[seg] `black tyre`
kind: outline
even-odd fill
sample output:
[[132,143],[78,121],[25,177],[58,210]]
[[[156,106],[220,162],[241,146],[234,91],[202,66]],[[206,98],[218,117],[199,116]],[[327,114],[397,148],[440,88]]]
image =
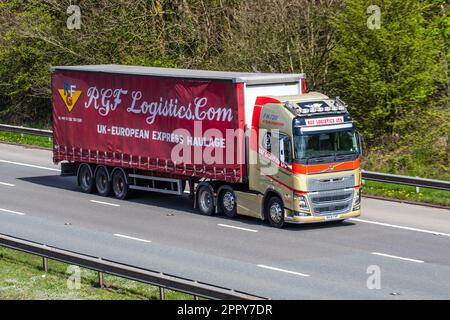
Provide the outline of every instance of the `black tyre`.
[[90,166],[86,164],[82,164],[78,172],[78,181],[82,192],[87,193],[91,193],[95,192],[95,179],[93,175],[93,172]]
[[111,182],[108,177],[108,173],[106,168],[102,166],[100,166],[96,171],[95,177],[96,187],[99,194],[99,195],[104,196],[109,196],[111,193]]
[[131,193],[131,190],[128,185],[126,181],[126,177],[124,172],[121,170],[115,170],[112,176],[112,187],[114,195],[116,198],[121,200],[125,199],[129,197]]
[[282,228],[284,225],[284,206],[282,201],[279,197],[275,196],[271,198],[270,198],[268,202],[266,210],[267,214],[267,217],[271,225],[272,226],[276,228]]
[[219,206],[223,212],[227,217],[232,218],[236,216],[237,212],[237,206],[235,193],[231,190],[230,189],[226,189],[222,191],[221,192],[219,198]]
[[215,207],[214,206],[214,196],[210,188],[206,186],[204,186],[199,189],[197,197],[197,204],[199,211],[203,214],[208,216],[213,215]]

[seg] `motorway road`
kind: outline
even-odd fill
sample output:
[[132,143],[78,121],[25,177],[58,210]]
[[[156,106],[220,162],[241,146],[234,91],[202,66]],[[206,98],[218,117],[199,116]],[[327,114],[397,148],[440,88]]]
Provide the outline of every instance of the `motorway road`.
[[[205,217],[197,213],[187,198],[146,192],[127,201],[80,193],[73,177],[60,177],[58,167],[52,164],[51,152],[0,143],[0,233],[31,240],[53,246],[179,276],[276,299],[450,299],[450,211],[365,198],[362,203],[363,215],[359,218],[341,224],[293,225],[279,231],[256,219],[246,218],[228,219],[222,216]],[[369,271],[380,270],[380,288],[368,288]]]

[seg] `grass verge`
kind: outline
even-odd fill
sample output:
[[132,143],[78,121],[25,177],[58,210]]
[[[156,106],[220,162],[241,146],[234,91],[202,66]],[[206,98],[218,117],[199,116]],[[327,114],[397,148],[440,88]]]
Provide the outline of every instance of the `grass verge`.
[[374,181],[368,181],[366,180],[363,186],[363,195],[365,194],[411,201],[414,201],[439,205],[446,206],[450,206],[450,192],[448,191],[439,190],[427,188],[420,188],[418,194],[415,187],[395,184],[385,183]]
[[0,141],[17,143],[22,144],[41,147],[48,148],[52,148],[53,144],[52,140],[47,137],[36,136],[32,135],[25,134],[15,133],[4,131],[0,131]]
[[[67,273],[69,265],[58,261],[49,260],[49,272],[45,273],[42,268],[42,258],[10,249],[0,247],[0,299],[29,300],[42,300],[46,299],[67,300],[138,300],[159,299],[159,288],[133,281],[105,274],[104,281],[106,288],[102,289],[98,288],[98,273],[84,268],[80,268],[80,289],[69,289],[68,284],[69,277],[74,274]],[[176,300],[181,299],[193,299],[192,296],[170,290],[166,290],[166,299]]]

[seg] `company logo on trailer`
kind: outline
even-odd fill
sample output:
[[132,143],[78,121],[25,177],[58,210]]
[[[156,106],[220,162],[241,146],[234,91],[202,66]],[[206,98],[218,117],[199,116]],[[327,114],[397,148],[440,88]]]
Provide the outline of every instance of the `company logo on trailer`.
[[148,125],[155,123],[157,117],[183,119],[197,121],[210,121],[231,122],[233,119],[233,111],[231,107],[223,106],[219,107],[210,105],[206,96],[194,97],[189,101],[179,101],[178,98],[173,98],[161,96],[159,97],[153,97],[149,100],[146,100],[142,92],[138,90],[131,90],[120,88],[98,88],[94,86],[87,89],[87,93],[88,101],[83,104],[86,109],[92,105],[98,112],[102,116],[108,116],[109,113],[115,111],[122,103],[122,98],[128,94],[131,99],[130,104],[125,107],[126,112],[136,114],[142,114],[146,116],[145,120]]
[[65,105],[70,113],[76,104],[82,92],[81,90],[76,90],[76,85],[68,83],[64,83],[64,88],[62,89],[58,89],[58,91]]

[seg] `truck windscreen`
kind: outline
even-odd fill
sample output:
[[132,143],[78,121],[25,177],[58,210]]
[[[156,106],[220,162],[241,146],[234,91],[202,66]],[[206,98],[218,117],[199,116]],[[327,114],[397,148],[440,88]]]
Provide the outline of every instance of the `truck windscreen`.
[[[339,158],[343,156],[351,156],[356,157],[360,154],[360,150],[358,134],[355,130],[345,130],[347,131],[328,132],[308,134],[301,134],[297,131],[294,135],[294,140],[295,160],[302,162],[312,159],[330,157]],[[335,161],[339,159],[334,159]]]

